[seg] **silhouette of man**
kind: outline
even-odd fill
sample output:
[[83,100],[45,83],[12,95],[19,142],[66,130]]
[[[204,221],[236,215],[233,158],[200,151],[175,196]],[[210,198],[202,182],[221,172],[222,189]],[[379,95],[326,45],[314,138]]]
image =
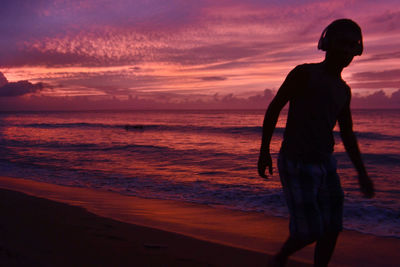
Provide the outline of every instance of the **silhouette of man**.
[[288,75],[270,104],[266,112],[263,125],[263,133],[258,166],[258,172],[261,177],[267,178],[265,172],[267,167],[272,175],[272,161],[269,148],[272,135],[280,112],[288,101],[289,108],[287,121],[278,161],[279,174],[290,215],[289,237],[281,249],[270,262],[270,266],[285,266],[289,256],[311,243],[316,242],[314,258],[314,266],[327,266],[333,253],[339,233],[342,229],[343,200],[344,196],[336,170],[336,159],[332,156],[334,145],[333,128],[338,120],[342,140],[345,148],[358,173],[358,178],[360,190],[365,197],[370,198],[374,196],[373,184],[366,171],[359,150],[357,141],[352,128],[352,118],[350,108],[351,89],[341,77],[342,70],[350,64],[354,56],[362,54],[363,48],[361,29],[354,21],[347,19],[341,19],[333,22],[324,30],[318,44],[318,48],[326,52],[324,61],[320,63],[305,64],[295,67]]

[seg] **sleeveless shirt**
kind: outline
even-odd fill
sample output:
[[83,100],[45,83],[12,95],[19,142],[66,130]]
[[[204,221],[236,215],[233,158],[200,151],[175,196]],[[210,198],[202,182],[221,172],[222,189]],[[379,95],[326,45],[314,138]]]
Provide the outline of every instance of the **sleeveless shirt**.
[[299,85],[293,98],[289,100],[289,110],[281,150],[287,158],[304,162],[317,163],[326,161],[330,158],[334,148],[334,139],[333,132],[338,116],[344,107],[349,104],[350,98],[350,88],[342,79],[326,72],[320,62],[316,64],[306,64],[297,66],[293,71],[300,71],[307,76],[303,85]]

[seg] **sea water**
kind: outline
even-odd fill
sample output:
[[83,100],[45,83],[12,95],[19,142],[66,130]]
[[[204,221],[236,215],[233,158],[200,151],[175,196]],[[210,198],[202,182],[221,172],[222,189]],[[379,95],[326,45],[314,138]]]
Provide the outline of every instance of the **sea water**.
[[[264,213],[269,215],[287,217],[288,215],[276,167],[276,160],[282,139],[287,113],[282,112],[271,143],[271,150],[274,162],[274,175],[266,180],[257,175],[257,162],[261,137],[264,110],[211,111],[192,111],[95,111],[73,112],[0,112],[0,175],[23,178],[61,185],[112,191],[121,194],[148,198],[167,199],[216,206],[220,208]],[[375,183],[376,198],[366,199],[360,195],[356,172],[344,150],[337,128],[335,128],[335,156],[338,161],[339,174],[345,194],[344,228],[381,236],[400,237],[400,110],[353,110],[354,127],[368,172]]]

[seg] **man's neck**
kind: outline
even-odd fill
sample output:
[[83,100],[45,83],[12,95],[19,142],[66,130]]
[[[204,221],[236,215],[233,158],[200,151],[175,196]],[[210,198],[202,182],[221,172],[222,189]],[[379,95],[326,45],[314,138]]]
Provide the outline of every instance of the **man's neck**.
[[343,70],[343,67],[339,66],[338,65],[333,63],[326,59],[322,62],[322,65],[325,71],[329,74],[336,77],[341,78],[341,74]]

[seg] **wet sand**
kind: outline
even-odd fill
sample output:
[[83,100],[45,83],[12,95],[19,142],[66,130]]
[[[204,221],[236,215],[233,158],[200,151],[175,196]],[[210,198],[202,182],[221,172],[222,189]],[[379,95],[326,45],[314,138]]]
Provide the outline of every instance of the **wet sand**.
[[[0,177],[0,205],[2,217],[0,221],[0,260],[4,266],[266,266],[268,259],[282,244],[288,235],[286,219],[270,217],[258,213],[235,211],[210,206],[162,200],[137,198],[104,191],[54,185],[22,179]],[[346,231],[340,236],[331,266],[397,266],[398,260],[397,254],[400,249],[400,240],[392,238],[381,238],[352,231]],[[311,266],[314,249],[310,246],[296,254],[288,266]]]

